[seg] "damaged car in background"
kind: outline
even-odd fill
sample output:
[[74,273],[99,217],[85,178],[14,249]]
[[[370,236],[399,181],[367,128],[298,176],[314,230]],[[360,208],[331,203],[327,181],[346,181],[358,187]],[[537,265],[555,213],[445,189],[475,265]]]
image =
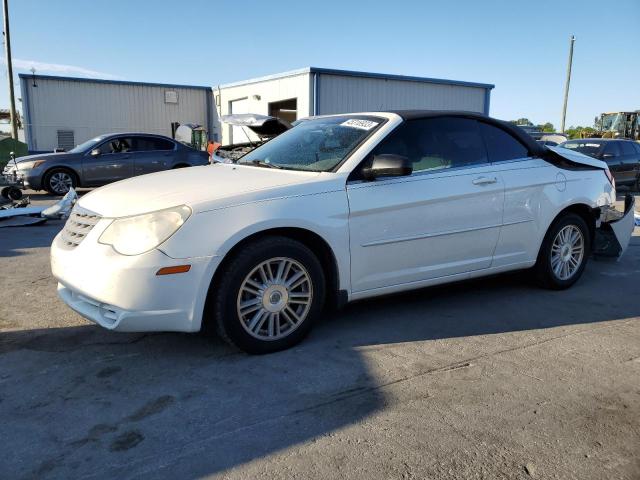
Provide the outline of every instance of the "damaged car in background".
[[[256,114],[233,114],[221,116],[221,122],[240,134],[243,141],[236,141],[240,139],[232,138],[234,142],[232,145],[221,146],[216,149],[211,158],[212,162],[230,163],[234,162],[247,153],[275,137],[288,130],[293,126],[286,121],[272,116]],[[256,137],[252,141],[252,134]]]
[[627,199],[624,212],[613,213],[616,196],[614,180],[605,162],[565,149],[544,147],[513,125],[478,114],[462,112],[395,111],[311,117],[251,151],[233,163],[162,172],[109,185],[81,197],[51,248],[51,265],[61,299],[82,316],[112,331],[211,331],[248,353],[268,353],[291,347],[307,335],[325,307],[376,296],[521,269],[530,269],[542,287],[566,290],[579,280],[592,253],[620,256],[629,243],[633,228],[633,196]]

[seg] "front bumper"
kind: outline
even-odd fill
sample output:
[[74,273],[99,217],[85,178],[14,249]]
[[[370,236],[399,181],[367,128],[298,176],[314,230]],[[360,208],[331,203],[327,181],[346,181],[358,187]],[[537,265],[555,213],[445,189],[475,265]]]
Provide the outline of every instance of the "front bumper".
[[2,173],[4,177],[5,181],[12,183],[24,189],[29,188],[36,190],[41,190],[42,188],[43,167],[38,167],[34,169],[18,170],[12,165],[8,164],[4,169]]
[[[173,259],[156,249],[138,256],[123,256],[114,251],[110,246],[99,244],[97,240],[111,220],[102,219],[77,247],[69,248],[61,238],[60,233],[54,240],[51,250],[51,267],[53,275],[58,281],[58,294],[67,305],[84,317],[107,329],[132,332],[159,331],[176,331],[191,332],[200,330],[204,305],[210,281],[219,262],[219,257],[202,257],[182,259]],[[157,277],[156,273],[160,268],[186,264],[192,265],[188,272]]]
[[12,185],[19,188],[24,188],[24,177],[20,174],[15,172],[15,170],[8,170],[6,167],[2,174],[2,183],[6,185]]
[[25,188],[29,188],[35,190],[43,190],[42,181],[42,174],[38,173],[34,175],[31,171],[27,171],[23,176],[22,180]]
[[606,217],[602,219],[600,226],[596,231],[593,252],[595,256],[600,257],[618,258],[622,255],[629,245],[632,234],[635,227],[634,211],[635,203],[635,197],[631,195],[626,195],[624,211],[621,215],[619,212],[609,210],[606,213]]

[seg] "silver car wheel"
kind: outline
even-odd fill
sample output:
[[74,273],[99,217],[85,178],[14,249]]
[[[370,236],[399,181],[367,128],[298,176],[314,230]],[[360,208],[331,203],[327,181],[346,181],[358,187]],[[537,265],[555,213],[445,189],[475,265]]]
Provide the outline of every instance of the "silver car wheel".
[[295,260],[285,257],[276,257],[263,262],[254,268],[245,278],[240,287],[237,299],[237,311],[238,317],[244,329],[252,336],[261,340],[272,341],[281,339],[289,335],[303,323],[311,308],[313,297],[313,285],[309,274],[305,267]]
[[65,172],[55,172],[50,176],[49,181],[49,185],[52,191],[58,194],[63,194],[67,193],[74,183],[70,174]]
[[553,241],[551,249],[551,265],[554,275],[560,280],[568,280],[578,271],[583,261],[585,250],[585,245],[582,231],[576,225],[567,225],[560,230]]

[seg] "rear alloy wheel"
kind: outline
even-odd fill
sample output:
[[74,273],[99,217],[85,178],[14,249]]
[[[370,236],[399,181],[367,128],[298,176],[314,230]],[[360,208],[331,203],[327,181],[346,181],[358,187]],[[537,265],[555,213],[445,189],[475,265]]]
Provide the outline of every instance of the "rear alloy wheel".
[[541,248],[536,265],[536,273],[543,286],[554,289],[564,289],[573,285],[580,277],[585,268],[590,249],[590,240],[588,228],[584,220],[576,214],[567,214],[556,221],[550,228],[546,235]]
[[324,304],[325,280],[321,264],[311,250],[301,243],[286,237],[267,237],[246,245],[222,267],[217,283],[212,286],[210,306],[205,315],[212,314],[218,335],[228,342],[249,353],[258,354],[274,352],[288,348],[298,343],[307,335]]
[[54,195],[64,195],[72,188],[76,187],[75,177],[72,173],[66,170],[54,170],[46,175],[44,188],[50,193]]
[[584,247],[584,238],[579,228],[574,225],[567,225],[560,230],[554,239],[551,250],[551,265],[554,275],[561,280],[568,280],[576,273],[581,264],[585,254]]

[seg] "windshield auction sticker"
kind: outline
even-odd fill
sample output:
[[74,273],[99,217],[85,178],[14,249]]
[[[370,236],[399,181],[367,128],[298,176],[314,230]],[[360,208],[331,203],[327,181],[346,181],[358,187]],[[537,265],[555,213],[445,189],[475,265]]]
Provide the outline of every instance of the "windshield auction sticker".
[[342,126],[356,128],[365,130],[369,130],[373,128],[378,125],[378,122],[373,121],[369,120],[357,119],[350,119],[340,124]]

